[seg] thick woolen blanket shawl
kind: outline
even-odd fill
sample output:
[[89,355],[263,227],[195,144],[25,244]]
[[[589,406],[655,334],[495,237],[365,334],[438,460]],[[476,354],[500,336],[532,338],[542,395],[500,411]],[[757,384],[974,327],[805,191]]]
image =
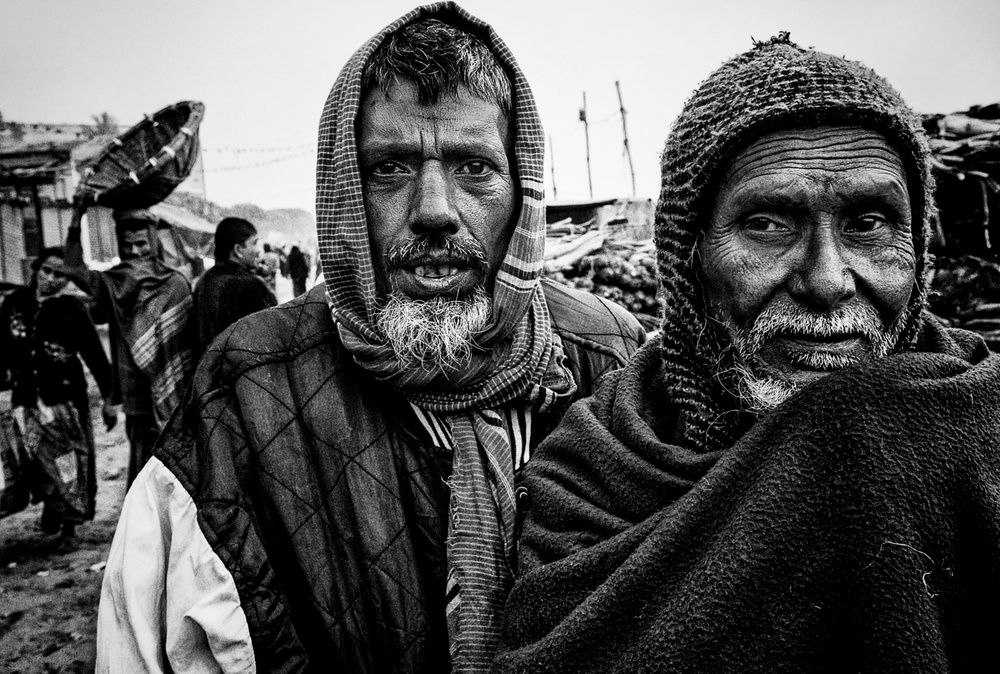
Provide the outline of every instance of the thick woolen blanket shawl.
[[875,672],[974,671],[985,662],[995,667],[1000,575],[1000,356],[991,355],[977,336],[945,329],[927,320],[917,350],[832,373],[807,387],[760,421],[729,449],[705,455],[676,444],[675,411],[659,407],[661,347],[653,340],[625,369],[611,376],[593,398],[574,405],[525,470],[532,503],[524,529],[521,576],[508,601],[501,652],[494,672]]

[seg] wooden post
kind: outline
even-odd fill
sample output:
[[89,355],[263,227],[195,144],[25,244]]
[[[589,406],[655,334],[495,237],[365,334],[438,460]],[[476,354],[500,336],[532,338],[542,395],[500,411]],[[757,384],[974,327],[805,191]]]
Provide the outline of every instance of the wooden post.
[[583,106],[580,111],[580,120],[584,122],[585,132],[587,169],[589,190],[590,198],[593,199],[593,192],[591,172],[590,152],[589,143],[589,128],[586,107],[586,93],[583,91]]
[[75,228],[79,229],[82,225],[82,218],[86,211],[87,207],[82,200],[74,199],[73,202],[73,209],[69,227],[70,229]]
[[554,147],[552,141],[551,134],[549,134],[548,139],[550,154],[550,169],[552,182],[553,196],[553,200],[557,200],[557,189],[555,177],[554,162]]
[[4,202],[0,199],[0,281],[8,281],[7,267],[6,232],[9,230],[4,226],[3,217],[3,208]]
[[624,147],[624,151],[627,157],[631,174],[632,188],[632,196],[636,197],[635,176],[628,140],[626,124],[626,112],[623,105],[622,100],[619,81],[616,80],[615,84],[618,96],[623,127]]
[[37,250],[31,253],[31,257],[37,257],[46,246],[45,235],[45,231],[43,219],[43,214],[37,182],[32,181],[31,186],[33,207],[35,214],[37,225]]

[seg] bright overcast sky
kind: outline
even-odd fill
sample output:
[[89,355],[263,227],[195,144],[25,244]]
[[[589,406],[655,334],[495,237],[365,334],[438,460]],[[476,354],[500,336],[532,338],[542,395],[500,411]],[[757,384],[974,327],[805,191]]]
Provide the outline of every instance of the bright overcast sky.
[[[7,122],[86,123],[105,110],[126,125],[173,102],[200,99],[207,109],[201,132],[208,198],[220,204],[255,203],[266,208],[294,207],[313,210],[316,129],[323,102],[343,62],[371,35],[415,5],[401,0],[274,0],[141,2],[134,0],[0,0],[0,111]],[[845,0],[814,2],[803,0],[617,0],[602,2],[561,0],[466,0],[458,4],[492,25],[510,46],[533,88],[553,151],[558,201],[588,199],[584,128],[578,117],[585,91],[588,109],[594,198],[629,196],[632,190],[614,84],[620,82],[639,197],[655,198],[659,190],[658,155],[670,125],[691,90],[725,59],[784,29],[800,44],[865,62],[893,83],[912,107],[921,112],[951,112],[1000,100],[1000,0]],[[546,169],[548,198],[553,198],[552,174]]]

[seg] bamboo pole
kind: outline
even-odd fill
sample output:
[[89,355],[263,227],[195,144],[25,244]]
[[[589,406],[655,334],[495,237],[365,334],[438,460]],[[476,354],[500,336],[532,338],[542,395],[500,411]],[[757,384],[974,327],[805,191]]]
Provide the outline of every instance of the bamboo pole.
[[624,147],[624,151],[627,157],[631,175],[632,189],[632,193],[633,199],[636,195],[635,178],[634,169],[628,140],[626,124],[626,112],[622,100],[619,81],[616,80],[615,85],[618,96],[623,129]]
[[553,200],[557,200],[557,189],[555,176],[554,159],[554,147],[552,141],[551,134],[548,135],[548,140],[550,155],[550,169],[552,182],[553,196]]
[[580,120],[584,122],[586,149],[586,156],[588,180],[590,198],[593,199],[593,192],[591,170],[589,138],[589,126],[587,117],[586,98],[586,93],[583,91],[583,106],[580,111]]

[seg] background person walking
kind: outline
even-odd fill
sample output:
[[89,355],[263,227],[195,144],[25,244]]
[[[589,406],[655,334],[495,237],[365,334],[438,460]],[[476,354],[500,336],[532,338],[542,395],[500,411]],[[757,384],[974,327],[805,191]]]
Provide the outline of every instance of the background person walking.
[[288,265],[289,275],[293,282],[293,292],[296,297],[305,293],[306,289],[306,281],[309,275],[310,269],[310,262],[306,254],[297,246],[292,246],[288,256]]
[[109,430],[117,424],[117,408],[111,403],[112,381],[111,367],[87,309],[79,299],[65,292],[68,281],[61,246],[44,249],[33,265],[34,274],[28,287],[13,291],[0,305],[0,379],[12,389],[11,400],[26,436],[26,444],[42,470],[37,471],[38,483],[31,488],[45,501],[39,528],[49,534],[61,533],[61,547],[73,547],[76,524],[93,519],[96,499],[95,446],[85,378],[81,358],[91,372],[104,398],[102,414],[105,425]]

